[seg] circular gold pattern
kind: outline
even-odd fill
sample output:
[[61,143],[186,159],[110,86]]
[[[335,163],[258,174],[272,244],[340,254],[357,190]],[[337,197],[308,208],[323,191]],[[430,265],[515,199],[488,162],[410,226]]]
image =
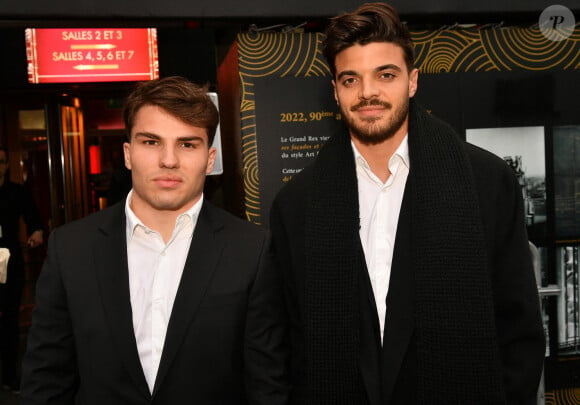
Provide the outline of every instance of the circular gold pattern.
[[474,29],[446,30],[431,32],[415,32],[411,33],[415,45],[416,57],[416,66],[424,73],[472,72],[487,71],[511,71],[516,70],[539,71],[554,69],[577,69],[580,64],[580,30],[576,30],[566,41],[551,41],[544,37],[538,28],[495,28],[478,30]]
[[575,405],[580,404],[580,388],[569,388],[567,389],[561,389],[545,393],[545,405]]
[[313,34],[289,33],[250,33],[238,35],[239,71],[246,77],[261,77],[275,75],[279,77],[293,76],[297,77],[326,76],[331,75],[328,67],[322,57],[320,44],[323,37],[321,33]]

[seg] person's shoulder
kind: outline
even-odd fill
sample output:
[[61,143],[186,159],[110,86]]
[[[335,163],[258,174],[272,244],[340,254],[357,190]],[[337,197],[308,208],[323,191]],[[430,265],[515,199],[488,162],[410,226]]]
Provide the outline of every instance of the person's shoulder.
[[294,203],[304,197],[308,191],[311,185],[313,177],[314,166],[313,162],[305,167],[298,173],[297,173],[286,183],[282,187],[277,193],[275,201],[284,201]]
[[105,224],[116,221],[122,221],[124,218],[124,203],[120,202],[110,207],[108,207],[102,210],[91,213],[86,216],[64,224],[56,228],[59,233],[80,234],[86,234],[93,230],[103,227]]
[[23,186],[23,184],[12,181],[13,180],[6,179],[4,182],[3,187],[12,188],[19,188]]
[[4,181],[3,188],[6,190],[12,193],[16,192],[19,193],[23,193],[27,190],[25,185],[21,183],[14,182],[10,180]]
[[472,169],[473,175],[479,188],[486,194],[486,198],[491,197],[496,192],[507,193],[511,190],[518,188],[516,175],[513,169],[507,163],[504,159],[478,146],[467,143],[465,143],[465,147]]
[[208,201],[204,201],[204,209],[209,216],[217,223],[225,226],[234,232],[241,232],[246,235],[250,234],[259,235],[263,235],[267,232],[262,227],[243,218],[241,218],[231,213],[220,207],[219,207]]
[[491,170],[501,172],[509,172],[510,169],[505,160],[496,155],[491,152],[480,147],[464,141],[464,147],[467,154],[475,169],[480,169]]

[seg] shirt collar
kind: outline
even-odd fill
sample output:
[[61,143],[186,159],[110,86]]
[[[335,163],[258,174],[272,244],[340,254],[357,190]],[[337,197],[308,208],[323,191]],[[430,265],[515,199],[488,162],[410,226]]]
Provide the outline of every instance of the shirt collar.
[[[130,206],[132,200],[133,194],[133,189],[131,189],[127,196],[125,204],[126,224],[127,241],[129,242],[133,235],[136,228],[140,226],[146,229],[149,229],[137,216],[133,211]],[[197,202],[189,209],[183,213],[179,215],[176,221],[176,226],[180,219],[186,216],[190,218],[192,224],[196,224],[203,202],[203,193]]]
[[[408,133],[403,139],[393,155],[389,161],[389,168],[391,169],[396,159],[400,159],[407,168],[409,168],[410,164],[408,142]],[[359,151],[353,141],[351,139],[351,143],[354,154],[356,165],[362,167],[366,171],[370,171],[370,167],[365,159]]]

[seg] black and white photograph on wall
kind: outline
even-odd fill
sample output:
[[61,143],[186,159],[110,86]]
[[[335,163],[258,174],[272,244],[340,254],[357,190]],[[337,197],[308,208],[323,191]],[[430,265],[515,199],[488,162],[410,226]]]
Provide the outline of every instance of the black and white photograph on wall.
[[559,351],[564,354],[571,354],[575,355],[580,354],[580,279],[579,246],[562,246],[557,249],[557,270],[558,284],[560,288],[560,294],[558,298],[558,343]]
[[580,239],[580,126],[560,126],[553,128],[554,193],[555,197],[555,231],[557,239]]
[[517,127],[470,129],[466,129],[466,141],[489,151],[503,159],[513,170],[521,187],[524,203],[525,216],[529,239],[537,245],[541,244],[546,235],[547,220],[546,203],[546,177],[544,127],[539,126],[531,127]]
[[546,347],[545,356],[550,357],[550,335],[549,331],[550,317],[550,301],[554,285],[550,285],[548,271],[547,272],[548,266],[548,249],[545,247],[537,247],[530,243],[530,249],[532,256],[532,263],[533,263],[536,280],[538,287],[547,287],[540,289],[541,307],[544,333],[546,341]]

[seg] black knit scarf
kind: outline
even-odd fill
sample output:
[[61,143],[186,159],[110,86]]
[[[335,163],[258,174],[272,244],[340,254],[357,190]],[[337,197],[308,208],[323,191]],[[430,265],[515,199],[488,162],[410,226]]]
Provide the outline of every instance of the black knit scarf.
[[[504,402],[495,330],[490,276],[487,269],[484,239],[472,169],[458,137],[449,126],[431,116],[411,100],[408,138],[411,170],[416,192],[413,199],[412,226],[416,296],[417,398],[423,404],[500,404]],[[313,183],[306,212],[306,275],[305,302],[306,373],[310,403],[320,405],[360,404],[366,401],[358,367],[360,343],[358,293],[358,273],[367,270],[359,249],[359,214],[357,180],[353,155],[349,137],[345,132],[332,137],[321,150],[314,166]]]

